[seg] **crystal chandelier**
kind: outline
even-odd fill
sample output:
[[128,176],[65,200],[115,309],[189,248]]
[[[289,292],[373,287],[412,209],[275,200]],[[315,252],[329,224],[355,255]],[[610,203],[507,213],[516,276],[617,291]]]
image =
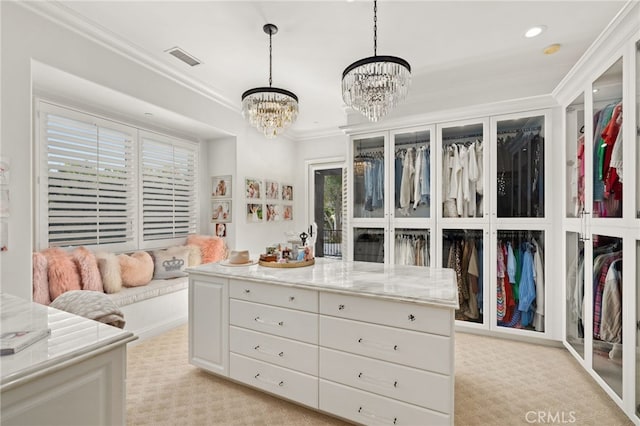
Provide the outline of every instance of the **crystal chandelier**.
[[272,87],[272,36],[277,33],[278,27],[272,24],[267,24],[263,26],[263,31],[269,35],[269,87],[258,87],[245,91],[242,95],[242,113],[245,118],[249,120],[250,124],[255,127],[265,135],[269,139],[273,138],[281,134],[296,120],[298,112],[298,97],[293,93],[284,89]]
[[343,71],[342,82],[342,94],[344,102],[349,106],[365,115],[371,121],[375,122],[385,115],[401,101],[406,97],[410,83],[411,69],[410,64],[402,58],[391,56],[377,56],[377,1],[374,0],[374,56],[361,59],[351,64]]

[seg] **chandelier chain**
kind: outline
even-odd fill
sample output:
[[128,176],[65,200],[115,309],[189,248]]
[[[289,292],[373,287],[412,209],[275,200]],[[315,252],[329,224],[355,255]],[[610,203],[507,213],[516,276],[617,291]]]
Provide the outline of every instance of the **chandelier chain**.
[[374,0],[374,56],[377,56],[377,2],[378,1]]
[[269,34],[269,87],[272,87],[272,32],[270,29]]

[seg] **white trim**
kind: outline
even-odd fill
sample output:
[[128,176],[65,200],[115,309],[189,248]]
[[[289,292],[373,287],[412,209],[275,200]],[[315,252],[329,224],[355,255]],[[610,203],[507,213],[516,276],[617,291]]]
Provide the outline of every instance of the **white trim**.
[[490,116],[505,114],[515,111],[523,112],[534,111],[554,107],[558,105],[554,98],[549,95],[540,95],[531,97],[509,100],[454,109],[445,110],[422,114],[411,115],[390,120],[386,120],[376,123],[359,123],[340,127],[345,133],[350,134],[368,133],[376,131],[384,131],[404,128],[427,124],[476,119],[481,119]]

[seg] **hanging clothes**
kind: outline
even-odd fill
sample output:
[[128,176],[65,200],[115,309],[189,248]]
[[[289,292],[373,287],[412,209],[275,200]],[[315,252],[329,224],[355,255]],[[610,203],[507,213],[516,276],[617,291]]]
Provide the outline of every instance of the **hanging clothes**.
[[602,306],[600,330],[600,336],[601,340],[613,343],[622,343],[622,293],[621,289],[622,279],[622,259],[616,259],[610,265],[606,276],[602,299]]

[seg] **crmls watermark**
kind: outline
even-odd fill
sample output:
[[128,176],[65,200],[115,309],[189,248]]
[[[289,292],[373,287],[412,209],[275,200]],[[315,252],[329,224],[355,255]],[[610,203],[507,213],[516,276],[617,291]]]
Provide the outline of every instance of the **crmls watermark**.
[[576,415],[575,411],[558,411],[533,410],[526,412],[525,417],[526,422],[532,424],[571,424],[576,422]]

